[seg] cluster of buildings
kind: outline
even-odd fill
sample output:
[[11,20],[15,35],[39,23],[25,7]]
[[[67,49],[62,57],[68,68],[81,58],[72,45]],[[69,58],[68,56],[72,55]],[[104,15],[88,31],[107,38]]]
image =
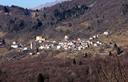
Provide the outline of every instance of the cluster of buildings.
[[[90,47],[100,47],[105,45],[103,42],[99,41],[98,40],[99,36],[98,34],[93,36],[88,39],[80,40],[82,39],[78,38],[75,40],[69,40],[69,37],[66,35],[62,41],[47,40],[41,36],[36,36],[35,40],[31,41],[29,45],[27,46],[24,45],[16,42],[14,41],[13,43],[12,41],[11,48],[15,49],[19,49],[21,51],[35,50],[39,55],[39,51],[44,50],[63,50],[68,51],[66,50],[80,51],[86,49]],[[105,32],[101,35],[108,36],[109,34],[109,32]]]

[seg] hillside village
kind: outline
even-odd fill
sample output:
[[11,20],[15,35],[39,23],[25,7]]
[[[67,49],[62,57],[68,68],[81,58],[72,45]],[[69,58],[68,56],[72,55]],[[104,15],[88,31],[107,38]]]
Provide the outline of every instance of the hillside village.
[[[98,34],[96,35],[95,35],[86,40],[87,39],[80,40],[82,39],[78,38],[75,40],[70,40],[70,39],[66,34],[63,40],[61,41],[50,40],[46,40],[46,38],[44,38],[41,36],[36,36],[35,40],[30,42],[30,46],[25,47],[22,45],[26,45],[27,44],[22,44],[14,41],[14,43],[13,41],[10,47],[14,49],[17,49],[18,48],[22,50],[35,49],[44,50],[42,49],[48,50],[52,50],[50,49],[57,50],[79,50],[77,51],[83,50],[90,47],[99,47],[107,45],[108,44],[104,44],[102,41],[98,41],[98,39],[100,35]],[[101,35],[108,36],[109,36],[109,32],[105,32]]]
[[[55,40],[51,40],[47,39],[44,37],[40,36],[36,36],[35,39],[31,40],[26,43],[23,43],[25,44],[15,41],[14,41],[8,44],[8,46],[10,50],[14,50],[20,52],[25,52],[27,54],[33,56],[31,55],[36,55],[36,56],[40,55],[43,50],[61,51],[66,51],[79,52],[83,51],[87,53],[89,52],[88,51],[89,51],[93,51],[93,53],[91,54],[97,53],[96,54],[100,54],[102,52],[102,54],[103,56],[103,53],[106,55],[109,55],[111,50],[112,50],[115,44],[114,42],[108,43],[103,42],[105,41],[100,40],[100,37],[106,37],[106,38],[110,36],[111,34],[111,32],[106,31],[100,34],[93,35],[93,36],[87,39],[85,39],[77,38],[76,40],[72,40],[68,37],[70,36],[65,35],[64,39],[60,41]],[[4,45],[6,48],[6,42],[5,40],[1,40],[0,44],[2,49],[3,47],[4,49]],[[102,50],[101,52],[95,53],[98,52],[94,50],[97,49],[101,50],[100,49]],[[93,50],[89,50],[87,49],[91,49]],[[87,52],[86,50],[88,50]],[[103,51],[104,51],[105,51],[104,53]]]

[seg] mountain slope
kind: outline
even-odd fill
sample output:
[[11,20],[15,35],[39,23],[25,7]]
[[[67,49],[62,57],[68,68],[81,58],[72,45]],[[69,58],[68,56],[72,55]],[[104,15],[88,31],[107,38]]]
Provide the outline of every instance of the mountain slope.
[[51,7],[43,8],[43,10],[31,10],[25,9],[15,6],[10,7],[0,6],[0,30],[1,32],[5,32],[8,34],[4,37],[14,37],[14,34],[18,33],[19,34],[15,36],[21,36],[28,34],[28,37],[34,36],[40,34],[46,35],[47,37],[52,38],[60,39],[65,35],[69,35],[71,38],[80,37],[84,38],[89,37],[89,36],[98,32],[102,32],[106,30],[116,31],[121,30],[126,30],[127,28],[128,23],[127,22],[127,14],[128,10],[127,9],[128,5],[127,0],[108,0],[110,1],[104,0],[74,0],[72,1],[68,1],[57,4]]

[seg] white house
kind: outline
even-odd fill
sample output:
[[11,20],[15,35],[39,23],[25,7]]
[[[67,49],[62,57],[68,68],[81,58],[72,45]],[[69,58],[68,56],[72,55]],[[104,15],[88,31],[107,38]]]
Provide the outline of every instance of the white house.
[[31,53],[30,51],[29,55],[33,55],[32,51]]
[[94,39],[97,38],[95,35],[93,37]]
[[91,38],[90,36],[89,40],[93,40],[92,36]]
[[19,47],[18,44],[17,45],[15,41],[13,42],[12,43],[11,48],[14,48],[15,49]]
[[67,35],[65,35],[64,39],[66,42],[69,38]]
[[98,44],[94,43],[93,45],[94,47],[98,47]]
[[109,34],[109,32],[105,31],[103,34],[103,35],[108,36]]
[[59,44],[56,49],[59,50],[61,49],[61,46]]
[[28,50],[28,49],[29,48],[25,47],[21,50],[25,51]]
[[40,52],[35,53],[38,55],[40,55]]
[[17,47],[18,49],[18,45],[16,44],[12,44],[11,47],[12,48],[16,49]]
[[17,43],[14,41],[11,43],[14,45]]
[[101,45],[103,44],[99,41],[95,42],[100,45]]
[[36,41],[41,41],[39,42],[44,41],[47,40],[41,36],[36,36]]

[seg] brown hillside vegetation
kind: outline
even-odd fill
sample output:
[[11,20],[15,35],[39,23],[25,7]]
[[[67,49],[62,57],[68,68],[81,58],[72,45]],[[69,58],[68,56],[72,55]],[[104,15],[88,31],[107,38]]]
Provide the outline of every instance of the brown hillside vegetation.
[[[1,69],[0,80],[3,82],[42,82],[109,82],[107,81],[114,82],[127,82],[128,78],[128,72],[127,68],[128,68],[127,56],[123,57],[120,58],[116,56],[112,57],[107,57],[106,59],[98,58],[99,57],[93,58],[89,58],[71,59],[67,59],[63,60],[59,59],[46,57],[40,56],[40,57],[27,60],[21,60],[17,62],[14,61],[3,64],[0,65]],[[42,81],[39,81],[40,80]]]

